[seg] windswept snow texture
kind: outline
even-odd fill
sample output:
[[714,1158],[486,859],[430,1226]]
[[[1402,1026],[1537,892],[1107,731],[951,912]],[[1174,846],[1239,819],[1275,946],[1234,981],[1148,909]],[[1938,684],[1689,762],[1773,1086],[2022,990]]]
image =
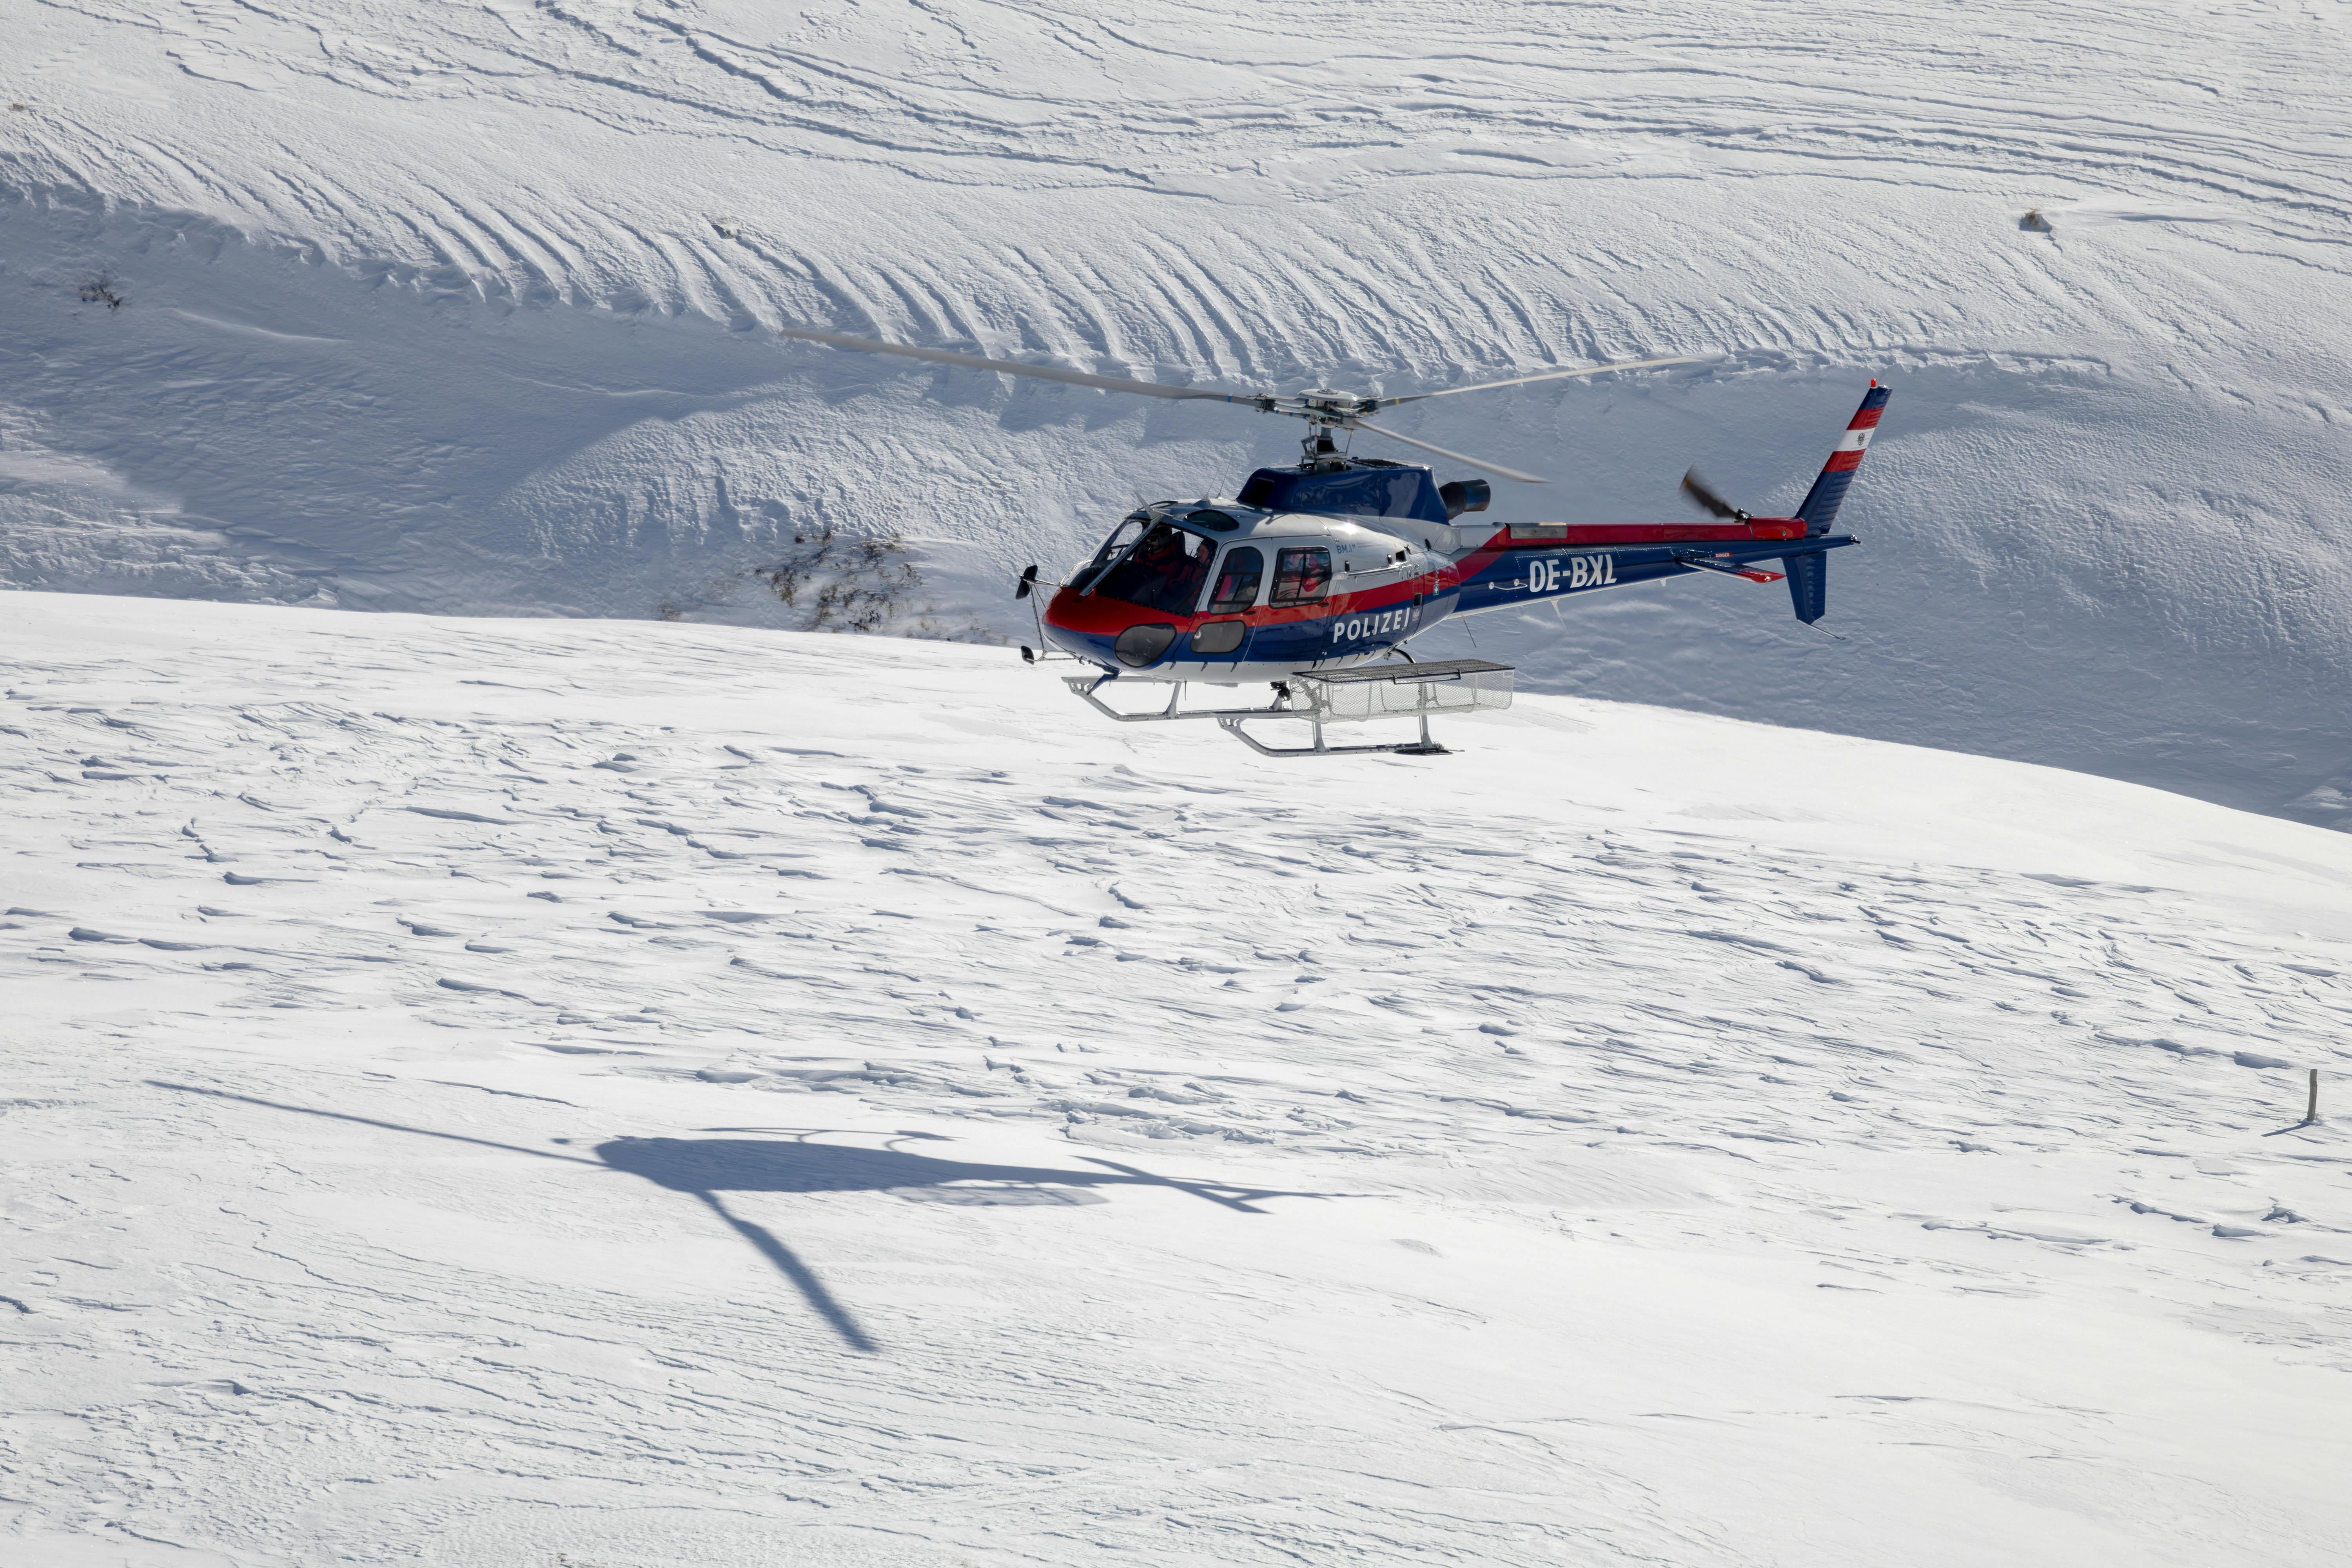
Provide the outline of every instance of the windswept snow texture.
[[[1709,0],[1634,7],[1371,0],[1097,5],[902,0],[197,4],[58,0],[9,7],[0,116],[0,570],[13,585],[465,613],[653,616],[808,626],[827,584],[894,628],[954,637],[1025,630],[1003,587],[1024,564],[1073,559],[1134,499],[1229,489],[1295,434],[1240,409],[1160,405],[781,343],[763,329],[793,322],[1193,384],[1411,391],[1549,365],[1675,352],[1718,356],[1696,370],[1491,395],[1399,411],[1400,430],[1559,477],[1549,490],[1507,487],[1499,516],[1588,521],[1677,515],[1676,478],[1692,464],[1754,510],[1793,505],[1870,375],[1898,395],[1844,520],[1869,545],[1832,563],[1834,643],[1796,627],[1778,590],[1681,583],[1478,631],[1537,688],[1685,707],[2074,767],[2327,825],[2352,822],[2352,230],[2343,5],[2113,6],[2004,0],[1946,8]],[[826,531],[908,542],[921,584],[816,552]]]
[[2336,1124],[2299,1126],[2308,1066],[2341,1091],[2352,999],[2352,840],[2315,828],[2060,771],[1557,697],[1445,729],[1463,755],[1300,771],[1207,734],[1111,729],[997,650],[642,623],[456,620],[24,594],[5,624],[5,1204],[0,1561],[83,1568],[276,1568],[343,1562],[738,1568],[744,1564],[1652,1564],[1809,1568],[2312,1568],[2341,1562],[2352,1451],[2352,1193]]

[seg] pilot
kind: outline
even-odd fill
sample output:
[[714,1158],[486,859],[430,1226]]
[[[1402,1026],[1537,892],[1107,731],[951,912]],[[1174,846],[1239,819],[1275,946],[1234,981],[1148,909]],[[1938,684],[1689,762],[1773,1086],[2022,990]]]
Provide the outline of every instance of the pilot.
[[1205,540],[1197,540],[1184,531],[1161,523],[1140,542],[1132,559],[1139,586],[1145,591],[1137,598],[1151,602],[1152,606],[1175,611],[1189,609],[1204,577],[1213,547]]

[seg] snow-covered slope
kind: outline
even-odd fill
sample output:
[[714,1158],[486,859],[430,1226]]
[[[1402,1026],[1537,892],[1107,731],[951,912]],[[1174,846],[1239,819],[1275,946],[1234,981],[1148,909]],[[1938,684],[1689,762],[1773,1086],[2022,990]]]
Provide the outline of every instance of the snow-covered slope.
[[1213,735],[1114,729],[996,649],[640,623],[436,619],[22,594],[5,621],[6,1183],[0,1562],[84,1568],[259,1568],[316,1563],[1322,1564],[2315,1565],[2337,1562],[2347,1526],[2347,1153],[2332,1124],[2300,1129],[2305,1066],[2340,1068],[2352,958],[2352,840],[2117,782],[1690,714],[1555,697],[1444,729],[1455,758],[1276,765]]
[[[2342,822],[2352,763],[2341,720],[2352,658],[2347,179],[2341,6],[1645,5],[1154,3],[1131,15],[1054,4],[483,4],[295,0],[267,7],[76,0],[10,7],[0,75],[0,543],[11,584],[410,609],[804,623],[774,583],[851,579],[902,629],[1019,632],[1001,584],[1024,563],[1066,561],[1141,491],[1198,494],[1286,452],[1289,431],[1227,408],[1133,407],[1094,393],[877,363],[761,335],[787,321],[1223,385],[1427,387],[1503,370],[1663,351],[1720,353],[1708,367],[1620,384],[1540,388],[1401,412],[1401,429],[1561,476],[1504,500],[1516,518],[1673,515],[1675,479],[1693,462],[1752,506],[1790,504],[1869,374],[1900,390],[1847,519],[1869,545],[1837,560],[1831,603],[1849,644],[1799,632],[1774,594],[1711,583],[1633,591],[1570,618],[1481,631],[1539,685],[2076,766],[2312,821]],[[913,543],[877,563],[819,542],[825,529]]]

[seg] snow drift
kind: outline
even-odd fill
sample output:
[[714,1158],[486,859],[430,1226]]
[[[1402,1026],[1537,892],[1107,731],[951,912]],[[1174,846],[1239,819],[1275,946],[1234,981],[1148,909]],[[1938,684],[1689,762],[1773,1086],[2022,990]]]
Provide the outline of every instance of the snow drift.
[[247,1568],[314,1562],[578,1564],[1461,1563],[2312,1565],[2336,1562],[2347,1526],[2346,1164],[2333,1123],[2299,1127],[2307,1068],[2344,1068],[2352,840],[2147,789],[2043,768],[1558,697],[1444,727],[1460,756],[1302,769],[1215,737],[1111,728],[995,649],[655,624],[446,619],[22,594],[0,631],[9,855],[0,973],[9,1002],[1,1559],[78,1568]]

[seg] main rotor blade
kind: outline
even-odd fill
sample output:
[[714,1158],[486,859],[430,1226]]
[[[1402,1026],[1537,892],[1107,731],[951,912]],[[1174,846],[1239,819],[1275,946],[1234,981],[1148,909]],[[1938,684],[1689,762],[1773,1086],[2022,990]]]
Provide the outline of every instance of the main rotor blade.
[[1611,372],[1702,363],[1687,355],[1599,365],[1570,370],[1559,370],[1530,375],[1450,388],[1435,392],[1377,399],[1378,406],[1386,406],[1433,397],[1507,387],[1550,380],[1596,374]]
[[1365,431],[1403,443],[1512,480],[1536,484],[1549,483],[1548,479],[1440,447],[1355,419],[1345,421],[1344,428]]
[[809,329],[781,327],[774,329],[780,335],[843,348],[892,355],[1051,381],[1175,400],[1213,400],[1253,405],[1263,401],[1259,395],[1230,394],[1099,375],[1071,370],[1012,362],[939,349],[923,348]]

